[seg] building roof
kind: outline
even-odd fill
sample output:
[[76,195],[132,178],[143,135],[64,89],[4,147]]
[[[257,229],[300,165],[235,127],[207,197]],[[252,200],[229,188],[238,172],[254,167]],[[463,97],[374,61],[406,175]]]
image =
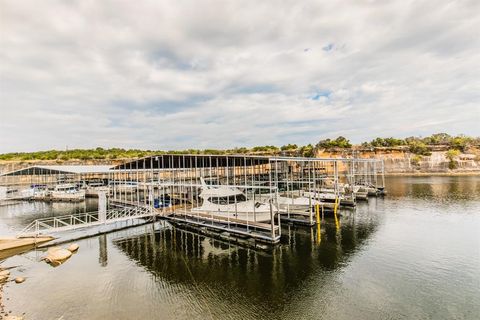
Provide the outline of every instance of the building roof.
[[67,174],[97,174],[108,173],[113,166],[101,165],[38,165],[32,166],[26,168],[20,169],[2,174],[0,176],[8,176],[31,175],[44,175]]

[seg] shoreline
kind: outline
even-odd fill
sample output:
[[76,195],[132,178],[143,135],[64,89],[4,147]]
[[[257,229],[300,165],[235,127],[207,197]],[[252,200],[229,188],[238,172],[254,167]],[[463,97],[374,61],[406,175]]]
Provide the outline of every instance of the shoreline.
[[480,171],[463,171],[461,172],[389,172],[391,173],[385,172],[385,177],[406,176],[480,176]]

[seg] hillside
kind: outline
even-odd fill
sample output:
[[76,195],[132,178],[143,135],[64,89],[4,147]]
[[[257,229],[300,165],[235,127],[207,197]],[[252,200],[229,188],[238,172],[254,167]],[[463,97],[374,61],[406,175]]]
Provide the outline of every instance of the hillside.
[[276,155],[310,157],[352,157],[385,159],[386,173],[445,173],[480,172],[480,138],[464,136],[451,136],[444,133],[440,133],[425,137],[411,137],[403,139],[391,138],[377,138],[369,142],[364,142],[358,145],[351,144],[349,140],[343,137],[321,140],[316,145],[310,144],[303,146],[289,144],[279,147],[270,145],[248,148],[244,147],[224,150],[210,149],[199,150],[195,149],[167,151],[161,150],[147,150],[114,148],[108,149],[100,148],[92,149],[54,150],[34,152],[0,154],[0,173],[18,169],[35,164],[118,164],[125,160],[156,154],[168,153],[181,154],[235,154]]

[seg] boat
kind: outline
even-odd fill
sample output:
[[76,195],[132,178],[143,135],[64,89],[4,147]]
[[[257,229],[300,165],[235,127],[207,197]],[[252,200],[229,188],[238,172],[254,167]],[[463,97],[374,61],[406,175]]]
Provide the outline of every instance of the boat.
[[109,192],[109,187],[105,185],[102,181],[88,181],[84,186],[85,192],[85,196],[88,197],[98,197],[100,191],[101,192],[105,192],[107,195]]
[[81,201],[85,199],[85,190],[79,190],[75,184],[71,184],[65,183],[67,184],[60,184],[56,186],[54,190],[50,192],[50,197],[52,200],[67,201]]
[[368,201],[368,191],[365,187],[356,185],[354,186],[353,187],[353,192],[355,196],[355,199],[360,200]]
[[21,196],[26,198],[37,199],[42,199],[46,197],[48,193],[48,186],[43,184],[33,184],[29,187],[31,188],[21,190]]
[[116,181],[112,181],[110,182],[110,186],[112,190],[113,193],[117,193],[128,194],[135,193],[139,191],[139,187],[138,182],[134,181],[123,181],[120,180]]
[[224,185],[209,185],[201,178],[201,183],[202,185],[199,197],[202,201],[201,205],[192,209],[192,212],[203,212],[229,218],[257,222],[264,222],[271,221],[271,213],[275,214],[278,210],[273,203],[270,204],[271,201],[257,201],[253,199],[248,199],[246,195],[238,188]]
[[323,203],[334,203],[338,200],[340,202],[342,206],[354,207],[356,205],[355,198],[351,196],[344,193],[325,192],[325,190],[322,191],[324,192],[317,191],[319,192],[311,191],[305,191],[303,194],[304,197],[312,197],[312,199],[315,199]]
[[299,211],[297,210],[306,211],[310,211],[310,208],[318,204],[321,206],[322,202],[312,197],[306,196],[289,196],[285,193],[277,196],[276,200],[280,210],[289,212],[292,211]]

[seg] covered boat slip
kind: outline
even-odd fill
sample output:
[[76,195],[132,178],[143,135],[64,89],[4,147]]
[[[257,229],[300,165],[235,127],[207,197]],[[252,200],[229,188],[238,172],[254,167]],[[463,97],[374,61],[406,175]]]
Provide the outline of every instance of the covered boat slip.
[[235,155],[194,155],[163,154],[128,161],[116,166],[37,166],[25,168],[0,175],[0,198],[10,201],[13,191],[24,190],[30,200],[43,190],[62,198],[84,197],[89,190],[98,192],[107,197],[110,210],[133,210],[140,207],[148,217],[161,217],[176,223],[188,224],[197,228],[241,238],[250,238],[260,242],[277,243],[280,239],[282,222],[309,225],[319,225],[321,217],[345,205],[354,207],[360,190],[367,196],[383,189],[383,163],[376,160],[364,159],[308,158]]
[[[182,221],[202,228],[207,226],[220,231],[277,243],[280,236],[280,220],[313,225],[316,221],[315,206],[318,205],[322,212],[332,210],[334,205],[326,202],[325,189],[330,193],[329,197],[348,199],[354,203],[355,197],[353,189],[344,187],[355,185],[355,176],[366,176],[354,159],[333,159],[224,155],[168,155],[164,154],[130,161],[112,168],[110,176],[111,182],[111,203],[129,205],[136,204],[150,206],[159,214],[173,221]],[[369,159],[361,162],[370,163]]]
[[[0,199],[14,200],[15,199],[19,200],[23,199],[28,200],[55,200],[56,198],[46,193],[51,193],[56,191],[56,189],[64,189],[68,184],[78,189],[85,189],[89,196],[95,195],[93,191],[101,185],[108,186],[108,180],[110,169],[114,166],[100,165],[36,165],[4,173],[0,175],[0,189],[6,189],[7,194],[3,198],[0,194]],[[71,192],[63,192],[59,200],[71,199],[76,200],[81,200],[81,197],[77,199],[71,196]],[[69,193],[71,197],[63,197],[63,193],[65,194]]]
[[37,183],[55,183],[59,180],[79,181],[83,178],[88,179],[107,179],[110,169],[114,166],[108,165],[36,165],[0,174],[1,181],[2,185],[17,185]]

